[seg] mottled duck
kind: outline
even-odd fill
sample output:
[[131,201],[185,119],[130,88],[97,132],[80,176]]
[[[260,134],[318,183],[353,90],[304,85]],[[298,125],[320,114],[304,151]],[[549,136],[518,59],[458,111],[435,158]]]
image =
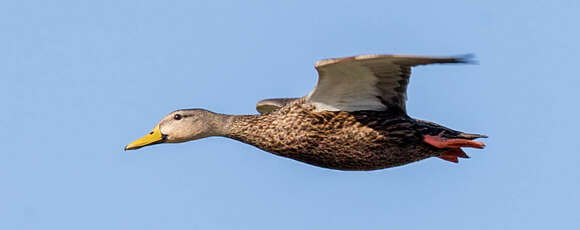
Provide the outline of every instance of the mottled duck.
[[435,157],[457,163],[459,158],[468,158],[462,147],[484,148],[484,144],[473,139],[487,137],[483,135],[463,133],[431,122],[415,119],[408,116],[405,107],[406,91],[413,66],[439,63],[471,63],[470,56],[452,57],[433,57],[398,55],[363,55],[343,58],[328,59],[317,62],[315,66],[319,76],[316,86],[308,95],[300,98],[291,98],[269,99],[258,102],[256,108],[260,115],[229,115],[216,113],[202,109],[183,109],[172,112],[163,118],[150,133],[126,146],[125,150],[137,149],[145,146],[162,143],[179,143],[214,136],[226,137],[246,143],[271,153],[321,167],[342,170],[372,170],[399,166],[431,157]]

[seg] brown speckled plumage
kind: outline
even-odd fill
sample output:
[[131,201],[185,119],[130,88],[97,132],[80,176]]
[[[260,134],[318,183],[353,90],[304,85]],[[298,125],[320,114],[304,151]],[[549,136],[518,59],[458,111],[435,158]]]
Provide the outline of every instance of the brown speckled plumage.
[[373,170],[403,165],[430,157],[436,157],[453,162],[458,162],[458,158],[467,158],[461,147],[483,148],[485,144],[471,140],[486,136],[475,134],[468,134],[449,129],[431,122],[414,119],[407,115],[405,103],[407,97],[406,92],[412,66],[440,63],[471,63],[470,56],[450,57],[433,57],[398,55],[363,55],[351,57],[321,60],[314,65],[319,75],[318,82],[313,90],[306,96],[299,98],[280,98],[261,100],[255,107],[262,115],[223,115],[200,109],[179,110],[171,113],[161,120],[149,134],[126,146],[126,150],[136,149],[149,145],[161,143],[176,143],[200,139],[211,136],[222,136],[238,140],[275,154],[321,167],[343,170]]
[[226,136],[255,146],[261,149],[275,154],[322,167],[343,170],[371,170],[392,167],[402,165],[430,157],[442,155],[445,150],[436,148],[421,141],[424,134],[437,135],[443,132],[444,136],[457,138],[460,133],[435,124],[413,119],[404,114],[398,113],[392,114],[385,111],[366,111],[346,112],[342,111],[332,112],[327,111],[317,112],[301,99],[291,103],[279,110],[267,115],[256,115],[234,116],[228,128],[229,132]]

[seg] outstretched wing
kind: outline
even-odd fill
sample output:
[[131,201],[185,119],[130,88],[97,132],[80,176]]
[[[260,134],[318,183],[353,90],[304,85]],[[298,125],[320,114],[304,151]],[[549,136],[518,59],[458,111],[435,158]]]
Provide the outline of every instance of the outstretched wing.
[[299,98],[274,98],[272,99],[267,99],[259,101],[256,105],[256,110],[261,114],[265,114],[273,112],[281,108],[290,102],[295,100]]
[[405,112],[406,91],[412,66],[440,63],[470,63],[471,55],[456,57],[432,57],[397,55],[362,55],[350,57],[321,60],[315,64],[319,77],[317,85],[306,98],[306,102],[314,105],[317,111],[351,111],[370,110],[381,111],[398,109]]

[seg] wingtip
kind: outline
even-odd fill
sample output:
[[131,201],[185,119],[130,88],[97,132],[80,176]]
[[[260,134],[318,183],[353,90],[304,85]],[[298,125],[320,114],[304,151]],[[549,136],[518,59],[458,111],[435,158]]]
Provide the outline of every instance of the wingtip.
[[457,56],[454,57],[456,63],[471,64],[475,64],[475,65],[479,64],[479,61],[475,60],[475,54],[471,53],[466,54]]

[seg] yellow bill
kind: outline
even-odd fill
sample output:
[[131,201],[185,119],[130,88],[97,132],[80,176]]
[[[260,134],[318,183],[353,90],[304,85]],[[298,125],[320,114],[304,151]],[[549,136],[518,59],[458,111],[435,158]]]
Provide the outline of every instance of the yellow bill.
[[141,138],[137,140],[136,140],[125,147],[125,150],[132,150],[140,148],[146,146],[161,143],[165,140],[159,128],[159,125],[156,125],[150,133]]

